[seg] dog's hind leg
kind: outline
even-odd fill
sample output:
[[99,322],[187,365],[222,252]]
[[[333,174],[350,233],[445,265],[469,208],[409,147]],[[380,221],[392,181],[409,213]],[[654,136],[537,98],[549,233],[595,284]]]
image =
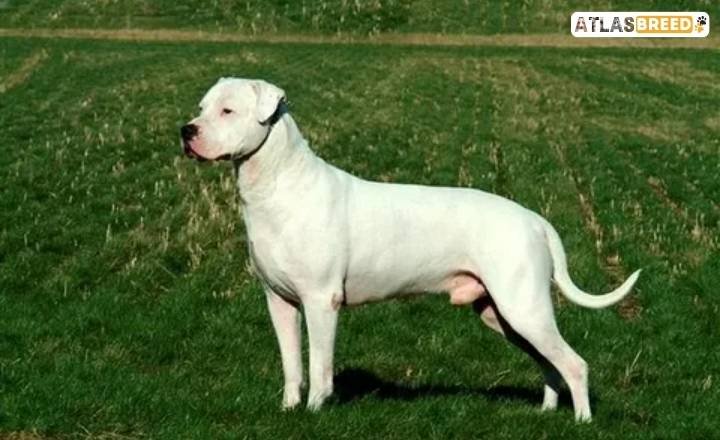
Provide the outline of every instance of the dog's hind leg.
[[506,337],[512,343],[524,351],[538,362],[542,370],[545,381],[542,410],[552,410],[556,409],[558,402],[558,394],[562,384],[562,379],[558,371],[526,341],[512,329],[499,313],[490,296],[486,294],[481,296],[473,302],[473,310],[480,315],[482,321],[490,328]]
[[502,325],[500,320],[502,319],[499,315],[493,302],[489,295],[486,294],[481,296],[476,300],[474,301],[472,305],[475,312],[480,315],[482,321],[491,329],[503,335],[507,335],[505,331],[507,327]]
[[[497,279],[501,281],[485,279],[497,312],[501,318],[500,323],[506,323],[508,327],[503,327],[505,335],[510,335],[509,328],[520,338],[512,342],[520,346],[525,343],[529,345],[528,351],[533,355],[533,350],[538,354],[536,358],[543,369],[546,381],[545,393],[543,405],[544,409],[554,408],[557,403],[557,392],[558,382],[555,370],[559,373],[568,385],[572,396],[576,420],[581,421],[590,421],[591,414],[588,396],[587,374],[587,366],[584,360],[574,352],[561,336],[555,322],[549,290],[549,276],[536,268],[530,267],[517,267]],[[542,360],[549,363],[545,365]],[[511,341],[515,338],[508,337]]]

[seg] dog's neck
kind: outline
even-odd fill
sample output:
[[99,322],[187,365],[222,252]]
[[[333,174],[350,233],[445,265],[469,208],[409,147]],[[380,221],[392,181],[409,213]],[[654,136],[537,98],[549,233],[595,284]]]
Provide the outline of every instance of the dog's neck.
[[274,193],[280,178],[290,181],[294,178],[302,176],[306,168],[313,165],[318,159],[310,149],[289,113],[284,113],[269,129],[269,134],[260,148],[247,156],[233,161],[237,180],[237,185],[242,203],[248,205],[262,202],[270,197]]

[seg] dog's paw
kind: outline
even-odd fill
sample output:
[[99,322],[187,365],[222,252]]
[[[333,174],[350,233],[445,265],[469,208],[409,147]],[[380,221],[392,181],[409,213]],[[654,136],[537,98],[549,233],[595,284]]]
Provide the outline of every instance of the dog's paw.
[[297,408],[301,401],[301,397],[299,387],[298,389],[288,390],[286,389],[283,394],[282,409],[284,411],[289,411]]
[[296,401],[287,401],[283,400],[282,405],[281,407],[282,411],[292,411],[298,408],[299,406],[300,401],[299,399]]
[[308,410],[314,412],[318,411],[332,394],[332,389],[328,390],[324,390],[315,393],[311,391],[308,398],[307,407]]
[[592,422],[592,417],[589,411],[589,410],[586,412],[579,412],[581,413],[576,412],[575,417],[575,419],[576,423],[583,423],[587,424]]

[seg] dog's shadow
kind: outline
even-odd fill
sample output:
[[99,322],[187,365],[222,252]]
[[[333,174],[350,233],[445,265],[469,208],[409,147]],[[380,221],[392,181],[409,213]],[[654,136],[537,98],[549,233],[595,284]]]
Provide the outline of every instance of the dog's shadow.
[[[537,389],[500,385],[496,385],[485,388],[439,385],[429,385],[409,386],[385,380],[366,370],[355,368],[341,370],[334,378],[334,392],[336,401],[341,404],[349,403],[370,395],[378,399],[387,400],[400,400],[409,401],[426,398],[454,396],[476,396],[495,401],[519,401],[523,403],[540,406],[543,398],[541,385]],[[572,407],[572,403],[569,393],[563,389],[559,397],[559,407]]]

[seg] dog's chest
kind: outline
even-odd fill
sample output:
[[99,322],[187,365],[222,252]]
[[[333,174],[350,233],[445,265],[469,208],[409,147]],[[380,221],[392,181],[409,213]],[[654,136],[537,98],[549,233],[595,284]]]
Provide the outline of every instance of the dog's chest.
[[293,256],[293,252],[289,251],[281,242],[268,240],[264,237],[254,237],[249,235],[248,239],[249,245],[249,253],[252,265],[257,275],[265,285],[277,293],[293,299],[298,299],[297,288],[298,277],[302,277],[302,263],[299,257]]

